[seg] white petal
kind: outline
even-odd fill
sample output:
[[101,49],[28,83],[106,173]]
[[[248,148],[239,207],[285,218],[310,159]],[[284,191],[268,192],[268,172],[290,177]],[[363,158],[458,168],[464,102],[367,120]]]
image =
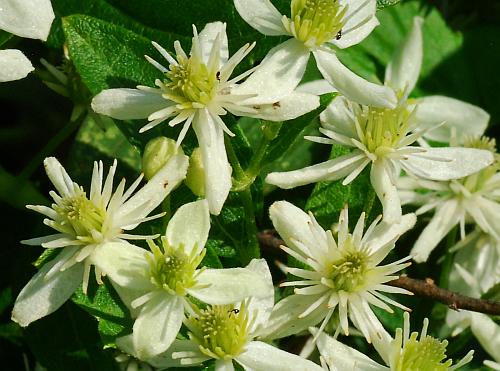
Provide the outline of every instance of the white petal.
[[246,268],[256,273],[264,280],[266,287],[266,294],[260,297],[252,296],[247,308],[249,313],[257,313],[256,317],[255,317],[252,329],[250,329],[250,333],[254,333],[259,326],[265,326],[271,314],[274,304],[274,288],[271,273],[268,265],[265,259],[252,259]]
[[199,34],[199,38],[202,50],[203,60],[207,65],[210,55],[214,46],[215,39],[219,36],[220,40],[220,67],[227,62],[229,55],[227,34],[226,33],[226,27],[225,23],[219,22],[213,22],[207,24]]
[[458,203],[454,199],[446,202],[439,208],[437,210],[431,221],[423,231],[416,242],[410,253],[410,254],[416,262],[425,262],[428,258],[431,252],[453,227],[457,224],[461,217]]
[[430,96],[415,100],[417,107],[415,113],[414,119],[420,129],[424,130],[438,125],[444,122],[444,124],[435,129],[425,133],[425,138],[437,141],[448,143],[450,140],[454,131],[459,140],[463,140],[463,136],[479,136],[483,134],[488,124],[490,117],[488,113],[477,106],[452,98],[441,96]]
[[378,371],[388,370],[390,369],[377,363],[358,351],[346,345],[323,333],[321,333],[317,339],[317,345],[321,355],[332,370],[334,366],[338,370],[351,370]]
[[[371,252],[373,253],[383,248],[387,244],[394,240],[412,228],[413,228],[416,222],[416,217],[414,213],[404,215],[395,223],[391,223],[383,222],[376,226],[372,233],[371,233],[367,244],[370,248]],[[378,264],[382,259],[377,262],[376,263],[377,259],[373,259],[373,255],[372,258],[373,264]]]
[[8,49],[4,50],[0,50],[0,82],[4,82],[18,80],[23,78],[27,76],[34,68],[31,63],[24,55],[21,51],[14,49]]
[[232,359],[226,359],[228,360],[222,359],[217,359],[215,362],[215,364],[214,371],[235,371],[234,365]]
[[259,341],[252,341],[245,346],[245,350],[236,357],[235,356],[236,361],[242,365],[247,370],[285,371],[297,370],[306,371],[324,371],[320,366],[308,360],[297,355],[293,354]]
[[342,96],[336,97],[320,115],[320,120],[323,127],[334,130],[335,132],[351,138],[358,138],[355,127],[355,119],[352,107],[353,103],[349,102],[349,100]]
[[403,93],[406,98],[415,86],[419,76],[423,57],[423,44],[421,28],[423,21],[422,17],[415,17],[413,21],[413,26],[403,42],[396,50],[396,52],[386,69],[385,79],[385,83],[396,91]]
[[198,284],[202,287],[196,287],[188,291],[191,295],[204,302],[214,305],[221,305],[239,302],[251,296],[262,297],[268,295],[268,286],[266,281],[256,273],[244,268],[230,268],[226,269],[206,269],[199,274],[197,278]]
[[91,257],[92,263],[96,266],[113,281],[126,289],[144,291],[154,288],[145,272],[149,272],[149,264],[146,258],[148,251],[126,242],[108,242],[95,249]]
[[395,93],[391,88],[369,82],[352,72],[340,62],[333,51],[321,50],[318,49],[313,52],[319,69],[324,78],[328,80],[334,87],[348,99],[361,104],[385,107],[394,108],[397,101]]
[[300,42],[293,38],[275,47],[271,50],[253,73],[243,83],[232,89],[231,94],[239,95],[256,94],[257,96],[244,101],[245,105],[256,104],[271,104],[279,101],[290,94],[298,85],[304,74],[310,54],[309,50]]
[[400,161],[403,168],[416,176],[433,180],[445,180],[458,179],[472,174],[480,170],[493,163],[494,157],[490,151],[471,148],[440,147],[442,148],[426,148],[426,152],[421,152],[408,155],[408,159]]
[[299,295],[295,294],[285,298],[277,303],[272,312],[268,322],[261,332],[261,337],[267,340],[277,339],[295,334],[317,324],[326,316],[327,312],[326,304],[320,306],[314,310],[308,315],[300,319],[299,316],[301,314],[321,296],[319,295]]
[[208,201],[202,200],[182,205],[175,213],[169,222],[166,231],[166,236],[171,246],[175,247],[184,246],[186,254],[190,255],[193,249],[196,249],[199,253],[204,247],[208,237],[210,226],[210,216],[208,208]]
[[315,80],[307,82],[302,84],[297,87],[296,92],[308,93],[318,95],[329,93],[336,92],[338,91],[326,80],[322,79],[320,80]]
[[264,182],[275,185],[281,188],[288,189],[320,181],[331,181],[340,179],[345,177],[357,168],[365,159],[365,157],[355,150],[350,154],[346,155],[318,164],[292,171],[284,172],[274,172],[267,175]]
[[39,39],[45,41],[49,34],[52,22],[55,16],[51,5],[50,0],[0,0],[0,29],[4,30],[19,36],[28,38]]
[[46,273],[60,261],[67,258],[67,252],[74,253],[74,249],[68,250],[62,252],[53,260],[44,265],[33,277],[21,291],[15,302],[12,314],[12,320],[18,323],[23,327],[27,326],[32,322],[52,313],[68,300],[81,283],[83,274],[83,264],[75,264],[69,268],[51,275],[49,279],[45,278]]
[[209,209],[211,214],[215,215],[219,214],[232,186],[231,174],[232,169],[227,158],[224,142],[224,133],[222,128],[217,124],[206,110],[199,110],[193,121],[193,128],[196,134],[202,155],[202,161],[205,172],[205,187],[206,197],[209,204]]
[[71,179],[64,168],[60,163],[55,157],[49,157],[44,160],[44,167],[47,175],[59,193],[62,197],[69,196],[73,194],[73,183]]
[[[153,366],[159,369],[169,368],[174,367],[182,367],[182,358],[176,359],[172,358],[173,353],[180,352],[186,352],[193,353],[197,354],[197,359],[199,353],[199,359],[206,356],[199,351],[199,346],[195,343],[189,340],[181,340],[175,339],[171,345],[166,352],[164,352],[159,355],[154,357],[148,358],[147,362]],[[206,357],[207,359],[210,357]]]
[[315,247],[317,243],[315,236],[312,232],[310,226],[312,222],[310,216],[299,208],[286,201],[278,201],[273,203],[269,209],[269,215],[274,227],[285,242],[287,246],[293,249],[296,249],[295,241],[303,244],[308,247]]
[[495,360],[500,362],[500,353],[498,352],[500,348],[500,326],[496,323],[488,316],[484,314],[472,312],[471,314],[472,318],[471,325],[471,329],[473,333],[483,347]]
[[341,1],[341,5],[348,5],[348,9],[344,17],[347,21],[342,28],[342,34],[340,40],[334,39],[330,41],[330,42],[340,48],[346,48],[359,43],[367,37],[379,23],[375,15],[376,11],[376,0],[345,0]]
[[378,197],[382,204],[383,210],[383,220],[389,223],[396,223],[400,221],[402,214],[401,204],[396,186],[393,182],[389,173],[390,170],[385,161],[380,159],[373,162],[370,174],[371,183]]
[[110,89],[104,90],[94,97],[91,104],[93,110],[98,113],[109,116],[113,118],[121,120],[140,119],[146,118],[153,113],[172,105],[173,103],[163,98],[161,94],[136,89],[122,88]]
[[242,116],[248,116],[276,122],[290,120],[303,115],[317,108],[320,105],[319,96],[305,93],[291,93],[291,94],[278,101],[271,104],[261,105],[255,104],[251,107],[257,110],[258,114],[242,114]]
[[234,0],[234,4],[239,14],[248,24],[261,33],[270,36],[285,35],[288,33],[284,28],[282,21],[282,16],[279,11],[275,8],[269,0]]
[[160,291],[143,307],[138,318],[136,320],[133,327],[133,341],[135,349],[139,358],[144,359],[157,355],[168,349],[176,337],[182,324],[184,316],[184,311],[182,299],[176,296],[169,295],[164,292]]
[[138,224],[136,221],[145,217],[160,204],[169,193],[185,178],[189,161],[189,158],[183,154],[178,154],[171,157],[165,165],[137,192],[117,210],[113,223],[117,226],[129,229],[133,229]]

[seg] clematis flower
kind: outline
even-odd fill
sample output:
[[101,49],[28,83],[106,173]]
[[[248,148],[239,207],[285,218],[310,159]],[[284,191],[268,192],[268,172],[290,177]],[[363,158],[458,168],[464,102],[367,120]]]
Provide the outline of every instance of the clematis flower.
[[[73,182],[61,164],[53,157],[45,159],[44,163],[47,175],[57,190],[49,192],[55,203],[51,207],[30,205],[26,207],[47,216],[44,223],[58,232],[44,237],[21,241],[25,244],[41,246],[48,249],[61,249],[60,253],[52,260],[44,265],[22,290],[16,300],[12,314],[12,319],[23,327],[57,310],[72,294],[83,281],[83,291],[86,292],[93,255],[100,250],[107,248],[107,244],[114,241],[123,241],[129,239],[143,239],[152,237],[127,234],[125,231],[131,230],[141,223],[164,215],[148,216],[181,181],[185,176],[188,164],[188,156],[178,155],[172,157],[162,169],[143,187],[134,194],[142,179],[142,174],[126,191],[124,178],[113,193],[113,179],[117,164],[116,160],[108,173],[103,187],[104,171],[103,164],[95,162],[91,181],[90,198],[80,185]],[[96,266],[95,273],[97,281],[101,282],[101,271]]]
[[[284,188],[289,188],[320,181],[330,181],[344,179],[342,184],[346,185],[353,181],[366,167],[371,164],[370,181],[383,206],[384,220],[390,223],[398,221],[402,214],[401,203],[395,183],[402,169],[407,173],[420,179],[443,180],[458,179],[471,174],[493,163],[493,155],[481,149],[447,147],[435,148],[414,145],[420,138],[435,127],[429,124],[434,118],[423,119],[419,112],[420,106],[407,100],[407,92],[414,86],[419,69],[415,67],[422,55],[422,44],[420,26],[421,20],[416,18],[411,33],[399,49],[403,55],[398,52],[388,68],[386,83],[394,87],[399,86],[396,91],[401,98],[397,106],[393,109],[365,106],[348,100],[344,97],[337,98],[322,115],[321,131],[326,137],[306,137],[306,139],[325,144],[339,144],[353,149],[349,154],[298,170],[279,173],[270,173],[266,178],[266,182]],[[466,117],[474,116],[471,112],[482,111],[475,106]],[[405,60],[412,60],[407,69],[403,68]],[[428,107],[424,100],[423,108]],[[439,133],[432,138],[439,137]],[[408,70],[408,75],[403,74]]]
[[[410,333],[409,313],[404,312],[404,329],[398,328],[394,339],[387,334],[382,337],[374,336],[374,346],[386,365],[381,365],[360,352],[346,345],[323,333],[318,336],[317,345],[321,355],[331,371],[356,370],[391,371],[420,370],[429,370],[452,371],[460,368],[471,361],[474,351],[472,350],[456,364],[452,365],[452,359],[446,360],[446,348],[448,343],[446,339],[442,341],[427,335],[428,319],[424,319],[423,327],[419,337],[417,332]],[[317,329],[312,329],[313,334],[317,333]]]
[[182,141],[188,129],[192,125],[198,139],[205,176],[205,190],[211,214],[218,215],[231,187],[231,167],[228,161],[224,143],[224,133],[234,136],[220,116],[226,115],[228,111],[234,115],[260,118],[272,121],[282,121],[292,119],[319,107],[319,98],[311,94],[293,92],[293,88],[283,82],[288,77],[270,73],[259,78],[273,84],[273,90],[279,94],[271,98],[264,95],[266,86],[252,86],[243,93],[237,91],[247,83],[237,84],[253,73],[253,69],[231,79],[232,72],[245,56],[251,51],[255,44],[245,45],[229,59],[227,36],[223,22],[208,23],[199,35],[195,27],[191,51],[188,56],[177,40],[174,44],[176,59],[156,43],[152,43],[158,51],[168,62],[167,68],[146,55],[147,60],[165,75],[163,80],[157,79],[155,83],[157,88],[139,86],[135,89],[111,89],[103,91],[93,99],[92,106],[95,111],[121,120],[148,118],[149,123],[141,128],[141,132],[148,130],[167,120],[170,126],[183,125],[177,140],[178,146]]
[[168,224],[161,248],[149,240],[150,252],[130,244],[114,243],[99,251],[94,257],[96,266],[105,271],[114,284],[123,301],[131,307],[133,313],[138,312],[133,328],[133,345],[139,358],[146,359],[166,351],[177,335],[184,319],[184,312],[193,313],[191,298],[213,305],[225,305],[243,300],[251,295],[260,296],[265,295],[267,287],[263,279],[253,271],[244,268],[216,269],[198,268],[206,253],[204,246],[207,240],[210,226],[210,216],[206,199],[183,205],[178,209]]
[[[434,209],[434,215],[417,240],[411,251],[414,260],[418,262],[425,262],[433,250],[438,244],[455,225],[460,225],[461,237],[465,237],[465,223],[474,222],[483,231],[500,241],[500,226],[496,221],[500,214],[500,195],[499,191],[500,181],[499,163],[497,159],[495,163],[483,169],[468,176],[446,182],[442,181],[426,181],[404,177],[398,182],[403,204],[423,205],[416,211],[417,215],[426,213]],[[493,157],[495,150],[495,141],[484,138],[480,139],[470,138],[465,141],[464,145],[489,151]]]
[[376,219],[363,234],[365,219],[364,212],[360,217],[352,234],[348,230],[348,208],[343,208],[339,220],[338,235],[335,239],[331,230],[324,231],[311,214],[307,214],[287,201],[274,202],[270,209],[270,216],[274,226],[287,245],[281,247],[285,252],[311,269],[287,267],[286,272],[298,277],[298,280],[286,282],[280,286],[295,286],[294,294],[280,301],[274,308],[264,337],[272,339],[288,336],[297,333],[321,322],[321,332],[334,314],[338,313],[340,329],[347,335],[349,332],[348,317],[370,343],[372,334],[385,331],[370,306],[373,305],[392,313],[392,309],[386,303],[402,308],[406,308],[382,293],[386,292],[391,293],[412,294],[406,290],[384,284],[397,277],[395,273],[408,266],[409,257],[384,265],[379,265],[394,247],[399,236],[414,226],[416,219],[414,214],[404,215],[398,224],[389,225],[385,223],[378,224],[380,218]]
[[335,48],[343,49],[359,43],[379,24],[376,18],[376,0],[291,0],[291,16],[281,15],[269,0],[233,0],[236,8],[242,18],[252,27],[266,36],[286,35],[293,37],[272,49],[262,63],[263,68],[248,79],[246,90],[264,83],[270,95],[275,94],[272,82],[261,81],[263,76],[276,71],[288,77],[285,83],[294,88],[298,85],[304,74],[311,52],[314,57],[318,68],[325,79],[347,98],[362,104],[387,107],[394,107],[397,101],[394,92],[390,88],[369,82],[355,74],[342,64],[336,56]]
[[[54,16],[50,0],[24,0],[20,1],[8,0],[2,0],[0,3],[0,29],[19,36],[28,38],[39,39],[44,41],[47,39]],[[22,52],[16,49],[8,49],[4,50],[0,50],[0,82],[12,81],[24,78],[34,69],[30,61],[26,58]]]
[[[162,369],[171,367],[194,366],[211,359],[215,359],[215,371],[235,371],[234,362],[238,363],[244,370],[265,371],[283,371],[290,370],[323,371],[320,366],[299,356],[284,351],[256,339],[266,325],[274,303],[274,291],[271,275],[266,262],[262,259],[253,259],[246,268],[265,281],[265,294],[260,297],[253,296],[239,303],[223,305],[210,305],[203,309],[197,308],[186,318],[185,324],[189,331],[189,340],[175,340],[167,352],[147,360],[153,366]],[[129,336],[117,339],[117,343],[120,348],[131,354],[136,352]]]

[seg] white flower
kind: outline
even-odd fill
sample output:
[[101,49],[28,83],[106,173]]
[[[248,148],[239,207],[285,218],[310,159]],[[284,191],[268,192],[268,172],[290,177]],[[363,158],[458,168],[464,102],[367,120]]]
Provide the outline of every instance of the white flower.
[[283,83],[287,76],[260,76],[260,79],[272,82],[274,91],[280,96],[272,99],[263,95],[266,86],[253,86],[244,93],[237,92],[239,86],[243,86],[247,83],[236,84],[252,73],[253,69],[231,79],[229,79],[235,68],[256,44],[245,45],[228,59],[228,44],[224,23],[217,22],[206,25],[199,35],[194,27],[194,35],[190,54],[185,53],[177,40],[174,44],[176,60],[158,44],[152,43],[169,64],[168,68],[148,57],[149,61],[164,74],[165,80],[156,79],[157,88],[139,86],[135,89],[112,89],[103,91],[93,99],[92,106],[95,111],[121,120],[147,118],[150,122],[142,128],[141,132],[150,129],[166,120],[173,126],[184,123],[177,141],[179,146],[192,123],[199,143],[205,176],[206,197],[212,214],[219,214],[231,187],[231,169],[226,154],[224,142],[224,133],[234,136],[220,117],[228,112],[240,116],[256,117],[274,121],[290,120],[319,107],[319,97],[304,93],[294,93],[290,87]]
[[[47,39],[54,16],[50,0],[24,0],[20,1],[12,0],[0,0],[0,29],[14,34],[23,37],[43,40]],[[14,49],[8,49],[6,50],[0,50],[0,82],[16,80],[23,78],[34,69],[30,62],[21,51]]]
[[378,333],[384,331],[382,325],[375,315],[370,304],[392,313],[392,309],[385,302],[403,308],[403,306],[384,295],[382,292],[411,294],[406,290],[384,284],[396,278],[394,274],[409,265],[409,257],[386,265],[379,265],[394,247],[399,236],[413,227],[416,219],[414,214],[408,214],[402,217],[399,224],[378,224],[379,218],[373,222],[363,235],[365,214],[362,213],[352,234],[348,230],[348,209],[344,207],[339,218],[338,237],[334,238],[331,230],[324,231],[311,214],[308,215],[298,208],[285,201],[274,202],[270,209],[270,216],[274,226],[287,245],[281,248],[291,256],[312,269],[303,269],[287,267],[285,271],[297,277],[301,280],[286,282],[280,286],[296,286],[294,294],[278,302],[274,309],[265,334],[265,338],[279,338],[299,332],[322,321],[320,332],[328,322],[334,313],[338,311],[340,329],[348,335],[348,317],[370,342],[372,332]]
[[[472,360],[473,351],[472,350],[456,364],[452,366],[452,359],[446,360],[446,349],[448,341],[441,341],[426,334],[429,320],[425,318],[419,340],[417,331],[410,334],[409,313],[404,312],[404,329],[398,328],[394,339],[387,334],[381,337],[374,336],[374,345],[387,367],[379,364],[360,352],[346,345],[323,333],[318,336],[317,344],[322,358],[326,361],[331,371],[357,370],[362,371],[390,371],[427,370],[452,371],[458,369]],[[312,330],[313,334],[317,332],[316,328]]]
[[[500,216],[500,179],[499,164],[497,160],[493,165],[465,177],[445,182],[422,180],[405,177],[401,178],[398,183],[403,204],[413,204],[422,205],[415,213],[422,214],[434,209],[434,214],[430,221],[417,240],[411,252],[414,260],[418,262],[423,262],[427,260],[431,252],[453,227],[459,224],[462,238],[465,238],[465,223],[474,222],[484,232],[489,234],[496,239],[500,241],[500,225],[496,221]],[[477,143],[469,142],[464,145],[484,145],[485,141],[477,141]]]
[[[260,333],[262,328],[265,328],[274,303],[274,291],[271,275],[266,261],[253,259],[246,268],[266,280],[266,294],[260,298],[253,296],[239,304],[221,305],[212,305],[202,309],[197,309],[184,321],[189,331],[189,340],[175,340],[167,352],[147,360],[150,364],[161,369],[170,367],[193,366],[198,365],[207,360],[215,359],[215,371],[234,371],[234,361],[248,371],[287,371],[291,370],[322,371],[321,367],[312,362],[293,354],[288,353],[263,342],[256,340]],[[136,352],[129,336],[117,340],[117,344],[124,350],[132,354]]]
[[125,303],[131,307],[132,313],[137,315],[133,328],[133,345],[139,358],[146,359],[166,351],[177,335],[184,319],[184,312],[193,312],[190,296],[208,304],[223,305],[240,301],[251,295],[262,296],[268,291],[265,282],[258,274],[246,268],[214,269],[198,268],[206,253],[205,247],[210,227],[210,216],[206,199],[183,205],[178,209],[167,226],[166,234],[162,239],[162,248],[148,240],[151,249],[151,253],[131,244],[116,243],[108,245],[106,249],[101,249],[93,258],[97,267],[107,273]]
[[[400,61],[410,59],[417,64],[422,55],[421,44],[420,19],[417,18],[411,33],[400,49],[410,54],[401,56],[398,53],[388,68],[389,85],[394,87],[401,98],[397,107],[393,109],[365,106],[350,101],[343,97],[337,98],[322,115],[322,126],[320,130],[326,137],[306,137],[306,139],[326,144],[339,144],[353,149],[349,154],[298,170],[279,173],[270,173],[266,178],[266,182],[284,188],[289,188],[323,180],[332,181],[344,178],[343,185],[348,184],[356,178],[367,165],[371,164],[370,180],[373,187],[383,206],[384,220],[390,223],[398,221],[402,214],[401,204],[395,183],[402,169],[415,177],[436,180],[444,180],[457,179],[471,174],[494,162],[492,154],[482,150],[467,148],[439,148],[421,147],[412,145],[430,129],[435,128],[417,114],[420,107],[407,100],[407,90],[411,90],[418,76],[418,69],[412,63],[404,70]],[[404,76],[405,70],[410,75]],[[480,109],[473,106],[473,111]]]
[[[13,320],[24,326],[57,310],[71,295],[83,281],[83,291],[86,292],[93,255],[98,251],[106,248],[106,244],[115,241],[122,241],[128,239],[143,239],[152,236],[138,236],[125,233],[125,231],[134,229],[140,223],[163,215],[147,217],[180,182],[185,176],[188,164],[187,156],[179,155],[173,157],[143,188],[133,194],[142,180],[142,174],[125,192],[125,179],[123,179],[113,194],[113,179],[117,164],[116,160],[108,173],[103,187],[104,173],[104,164],[95,162],[93,171],[89,198],[81,186],[73,182],[61,164],[53,157],[45,159],[44,163],[47,174],[57,191],[49,192],[55,203],[51,207],[27,205],[27,207],[46,216],[44,223],[58,232],[55,234],[23,241],[27,245],[38,245],[50,249],[61,249],[60,253],[52,260],[44,265],[23,289],[16,300],[12,315]],[[96,279],[100,282],[101,271],[95,268]]]
[[366,81],[345,67],[337,58],[334,48],[346,48],[359,43],[379,24],[375,16],[376,8],[376,0],[291,0],[291,16],[281,15],[269,0],[233,0],[240,15],[247,23],[260,32],[267,36],[285,35],[294,37],[272,49],[262,63],[263,68],[248,79],[245,89],[264,84],[271,96],[276,92],[272,81],[261,81],[263,76],[279,71],[289,77],[285,83],[294,89],[301,80],[312,52],[319,70],[325,79],[347,98],[363,104],[392,107],[396,104],[396,97],[392,89]]

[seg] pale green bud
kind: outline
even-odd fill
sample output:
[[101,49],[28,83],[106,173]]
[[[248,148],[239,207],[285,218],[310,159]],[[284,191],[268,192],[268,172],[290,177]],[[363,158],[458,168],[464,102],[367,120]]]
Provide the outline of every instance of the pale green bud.
[[181,147],[176,148],[176,141],[166,137],[158,137],[149,141],[146,146],[144,152],[142,159],[142,168],[146,179],[149,180],[165,165],[172,156],[179,154],[184,154]]
[[205,174],[203,165],[202,160],[200,148],[196,148],[192,153],[189,161],[189,165],[186,178],[185,179],[185,183],[195,195],[201,197],[205,195]]

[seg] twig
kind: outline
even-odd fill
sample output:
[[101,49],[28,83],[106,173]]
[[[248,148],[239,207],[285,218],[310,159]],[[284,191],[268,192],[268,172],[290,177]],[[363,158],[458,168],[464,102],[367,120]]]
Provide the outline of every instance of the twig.
[[406,289],[412,292],[416,295],[430,298],[445,304],[450,308],[456,310],[460,309],[478,312],[493,315],[500,315],[500,303],[496,302],[468,297],[436,286],[432,279],[421,280],[410,278],[406,276],[400,276],[398,279],[388,282],[388,284],[394,286]]
[[[433,280],[429,278],[422,280],[410,278],[406,276],[401,276],[397,279],[389,282],[386,284],[406,289],[412,292],[416,295],[433,299],[447,305],[451,309],[457,310],[461,309],[493,315],[500,315],[500,302],[496,302],[468,297],[436,286]],[[263,252],[267,251],[273,255],[277,255],[281,252],[280,245],[285,245],[284,241],[280,239],[275,230],[265,230],[258,233],[258,239]]]

